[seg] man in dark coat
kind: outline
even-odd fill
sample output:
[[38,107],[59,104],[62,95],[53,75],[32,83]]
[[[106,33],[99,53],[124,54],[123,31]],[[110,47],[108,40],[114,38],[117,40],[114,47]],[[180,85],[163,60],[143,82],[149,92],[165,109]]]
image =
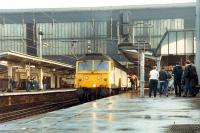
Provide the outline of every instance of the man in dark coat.
[[169,97],[168,96],[168,82],[167,78],[168,80],[167,73],[163,67],[161,71],[160,69],[159,75],[160,85],[160,97],[162,94],[163,86],[164,88],[165,96]]
[[172,73],[174,76],[174,81],[175,95],[177,96],[181,96],[181,88],[182,90],[181,86],[181,82],[183,71],[182,66],[178,65],[180,64],[178,62],[173,69]]
[[184,70],[185,89],[184,96],[185,98],[188,94],[188,92],[189,90],[192,96],[196,96],[197,92],[195,91],[195,87],[198,83],[198,78],[196,70],[196,67],[193,65],[191,63],[188,59],[186,62],[185,72]]

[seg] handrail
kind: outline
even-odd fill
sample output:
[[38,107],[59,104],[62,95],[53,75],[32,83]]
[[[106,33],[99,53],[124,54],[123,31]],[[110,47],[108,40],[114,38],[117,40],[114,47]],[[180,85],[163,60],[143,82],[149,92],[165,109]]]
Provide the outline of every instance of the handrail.
[[155,56],[158,56],[158,52],[161,48],[161,46],[165,38],[169,32],[168,30],[167,30],[162,37],[154,53]]

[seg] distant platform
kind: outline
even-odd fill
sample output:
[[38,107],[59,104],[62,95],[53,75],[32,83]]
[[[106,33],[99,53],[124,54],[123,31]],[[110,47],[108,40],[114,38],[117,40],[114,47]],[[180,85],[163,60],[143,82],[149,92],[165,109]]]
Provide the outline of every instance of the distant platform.
[[28,107],[36,105],[41,105],[46,103],[47,102],[56,102],[61,101],[59,102],[65,101],[71,99],[77,98],[77,94],[76,89],[72,89],[57,89],[53,90],[37,91],[29,91],[31,92],[22,91],[6,92],[0,93],[0,113],[3,112],[10,110],[19,109],[21,108],[22,109],[26,107]]
[[17,95],[26,95],[39,94],[50,93],[61,92],[65,92],[76,91],[76,89],[72,88],[68,88],[70,89],[62,89],[48,90],[33,91],[26,92],[28,91],[21,91],[7,92],[0,92],[0,96],[11,96],[14,95],[12,96]]

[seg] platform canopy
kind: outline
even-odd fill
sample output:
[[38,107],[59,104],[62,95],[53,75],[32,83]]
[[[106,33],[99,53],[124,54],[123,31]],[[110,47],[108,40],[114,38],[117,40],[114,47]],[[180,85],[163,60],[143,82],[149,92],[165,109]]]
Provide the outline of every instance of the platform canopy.
[[6,63],[16,64],[20,66],[21,65],[34,65],[38,67],[46,67],[51,69],[62,70],[73,70],[76,68],[73,66],[65,63],[59,62],[56,61],[43,58],[40,58],[38,57],[25,54],[13,51],[8,51],[10,52],[4,52],[0,53],[0,64],[6,65]]
[[[121,50],[121,51],[127,59],[133,62],[137,61],[135,62],[137,62],[139,58],[140,54],[137,50]],[[144,51],[145,57],[145,61],[151,62],[155,62],[157,59],[157,57],[153,56],[153,54],[151,52],[147,51],[145,53]]]

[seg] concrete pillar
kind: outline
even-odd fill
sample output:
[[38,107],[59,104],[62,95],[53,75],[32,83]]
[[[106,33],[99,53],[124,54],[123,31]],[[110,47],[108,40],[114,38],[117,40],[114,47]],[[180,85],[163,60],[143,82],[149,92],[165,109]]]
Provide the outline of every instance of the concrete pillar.
[[12,66],[10,65],[8,65],[8,77],[11,77],[12,79]]
[[195,63],[197,70],[198,75],[199,79],[198,77],[199,81],[199,85],[200,83],[200,0],[196,0],[196,50]]
[[55,88],[55,76],[52,72],[51,77],[51,88]]
[[[157,66],[157,71],[159,72],[161,69],[161,56],[159,58],[158,56],[156,62]],[[157,88],[161,87],[160,86],[160,82],[158,82]]]
[[14,79],[17,81],[19,81],[19,78],[17,77],[19,77],[17,72],[16,74],[15,72]]
[[10,85],[10,78],[12,78],[12,66],[10,65],[8,65],[8,88],[9,90],[11,86]]
[[44,69],[40,68],[39,79],[39,87],[42,91],[43,89],[43,81],[42,83],[43,79],[43,70]]
[[57,75],[57,88],[60,88],[60,77],[61,76]]
[[30,77],[30,65],[26,65],[25,68],[27,73],[27,77]]
[[145,57],[144,52],[141,52],[140,57],[140,97],[144,97],[144,86],[145,82],[144,77],[144,72],[145,68],[144,70],[145,64]]
[[158,57],[156,61],[157,66],[157,70],[160,71],[161,67],[160,62],[161,64],[161,57]]

